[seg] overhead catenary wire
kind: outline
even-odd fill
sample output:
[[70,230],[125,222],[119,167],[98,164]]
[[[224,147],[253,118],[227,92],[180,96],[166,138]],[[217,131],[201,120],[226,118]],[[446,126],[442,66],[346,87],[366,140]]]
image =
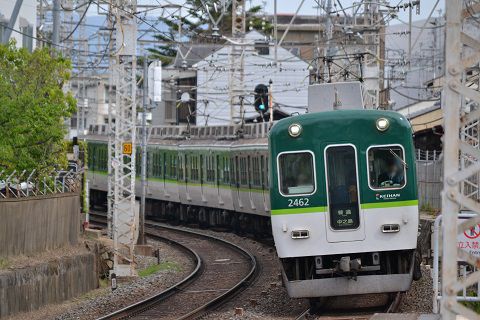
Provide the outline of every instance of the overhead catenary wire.
[[85,17],[89,9],[92,2],[92,0],[89,0],[87,6],[87,7],[84,11],[82,15],[77,23],[70,33],[64,38],[60,41],[65,41],[69,39],[76,31],[81,24]]

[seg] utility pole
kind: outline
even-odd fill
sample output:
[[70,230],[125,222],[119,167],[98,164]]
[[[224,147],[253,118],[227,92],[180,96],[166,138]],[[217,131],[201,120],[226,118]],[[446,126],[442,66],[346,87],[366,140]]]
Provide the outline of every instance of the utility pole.
[[412,50],[412,4],[410,0],[409,5],[409,26],[408,44],[408,57],[409,71],[411,68]]
[[[114,172],[111,164],[115,156],[115,124],[113,116],[114,105],[113,102],[113,77],[111,75],[108,80],[108,142],[108,153],[107,158],[108,162],[107,171],[108,175],[107,186],[107,234],[109,238],[113,239],[113,213],[114,201],[113,197],[114,191]],[[110,41],[108,50],[111,53],[109,59],[109,74],[113,75],[113,67],[115,63],[115,57],[113,56],[114,48],[114,42]],[[109,11],[107,16],[108,24],[108,29],[112,31],[113,25],[113,7],[111,1],[109,4]],[[114,35],[110,32],[110,36]]]
[[279,0],[274,0],[274,43],[274,53],[275,65],[277,68],[278,64],[278,31],[277,12],[277,1]]
[[141,162],[141,202],[140,206],[139,227],[139,235],[138,239],[137,244],[142,245],[146,244],[146,241],[144,231],[145,220],[146,188],[146,178],[147,156],[147,121],[148,95],[148,57],[145,53],[143,64],[143,101],[142,124],[142,129]]
[[[466,80],[468,72],[479,72],[478,68],[480,41],[478,33],[468,33],[463,32],[464,23],[470,18],[480,12],[480,5],[459,0],[450,0],[445,2],[446,10],[446,37],[445,42],[449,44],[446,49],[446,63],[442,102],[443,118],[444,124],[443,147],[444,171],[442,197],[443,251],[442,255],[442,286],[441,309],[442,320],[454,320],[459,315],[469,319],[479,319],[479,314],[457,301],[457,293],[477,284],[480,272],[474,267],[478,266],[478,259],[467,251],[457,248],[457,236],[462,233],[480,224],[479,183],[480,165],[478,161],[480,157],[480,134],[478,128],[480,124],[480,110],[474,107],[480,103],[480,97],[478,86],[469,86]],[[458,264],[460,260],[469,264],[473,271],[466,277],[458,277]],[[462,207],[475,213],[474,217],[462,220],[459,224],[458,215]]]
[[244,48],[242,45],[238,45],[239,42],[243,44],[246,27],[245,24],[246,17],[245,12],[245,0],[232,0],[232,38],[234,41],[230,48],[229,84],[230,117],[230,123],[234,124],[242,118],[241,109],[241,98],[244,94],[245,89],[244,84]]
[[135,197],[136,115],[136,105],[135,101],[136,95],[136,55],[137,23],[135,15],[136,9],[136,0],[114,0],[112,8],[115,18],[116,35],[115,62],[113,69],[114,82],[116,90],[114,144],[113,158],[109,166],[112,166],[114,179],[113,206],[113,225],[114,263],[113,273],[117,276],[136,276],[134,257],[134,249],[138,227],[137,211]]
[[8,42],[16,22],[20,10],[23,2],[23,0],[16,0],[13,10],[8,23],[8,27],[4,29],[3,39],[3,43],[7,44]]
[[270,128],[273,124],[273,119],[274,121],[273,112],[273,100],[272,102],[273,97],[272,93],[273,85],[272,87],[273,82],[270,78],[269,83],[269,87],[268,91],[269,97],[269,114],[270,112],[269,118]]
[[57,47],[59,45],[60,29],[60,9],[61,11],[60,5],[60,1],[62,0],[53,0],[53,13],[52,11],[53,19],[52,42],[53,46]]
[[324,81],[329,82],[330,82],[330,75],[329,68],[330,70],[329,63],[329,59],[332,54],[331,49],[331,40],[333,36],[333,25],[331,20],[332,2],[333,1],[329,0],[327,1],[326,14],[326,33],[327,37],[326,42],[326,46],[324,50]]

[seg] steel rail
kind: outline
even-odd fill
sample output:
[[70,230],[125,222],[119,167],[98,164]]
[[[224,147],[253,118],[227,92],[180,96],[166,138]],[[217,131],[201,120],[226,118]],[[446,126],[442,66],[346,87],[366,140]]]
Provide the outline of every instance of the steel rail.
[[[222,294],[209,301],[197,308],[178,318],[179,320],[192,319],[196,319],[206,314],[230,300],[234,295],[239,293],[243,289],[249,286],[255,279],[258,274],[258,270],[256,258],[248,251],[229,241],[213,236],[194,231],[162,224],[156,222],[146,221],[146,227],[148,228],[147,235],[175,245],[189,252],[194,256],[197,263],[195,270],[184,279],[173,286],[159,293],[99,318],[96,320],[119,319],[125,319],[139,314],[154,307],[176,293],[184,290],[202,275],[204,266],[200,257],[195,251],[180,243],[170,239],[160,236],[151,230],[164,228],[169,230],[186,234],[195,235],[227,246],[247,258],[250,262],[251,266],[247,274],[232,287],[227,290]],[[106,218],[105,214],[92,212],[90,216],[101,217],[102,220]]]
[[187,287],[194,281],[201,276],[201,271],[203,268],[203,263],[199,255],[191,249],[173,240],[159,236],[155,234],[147,233],[149,237],[160,240],[175,246],[186,252],[193,257],[196,264],[195,269],[186,277],[172,286],[163,291],[145,299],[137,302],[99,318],[96,320],[119,319],[125,319],[138,314],[146,310],[151,308],[177,292],[184,290]]

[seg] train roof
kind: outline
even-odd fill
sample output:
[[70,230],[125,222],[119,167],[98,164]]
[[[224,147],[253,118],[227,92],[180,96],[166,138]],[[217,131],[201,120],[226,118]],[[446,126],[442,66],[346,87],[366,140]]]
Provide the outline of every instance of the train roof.
[[[397,143],[407,144],[411,143],[412,137],[412,129],[408,120],[398,112],[378,110],[338,110],[332,111],[306,114],[280,120],[276,124],[270,131],[270,142],[280,149],[292,147],[292,143],[296,145],[316,143],[322,141],[333,143],[342,143],[350,142],[360,144],[371,144],[392,143],[392,141],[397,141]],[[293,138],[288,134],[289,127],[293,124],[299,124],[302,128],[301,134],[297,138]],[[389,126],[387,130],[382,132],[377,129],[377,119],[384,118],[388,120]]]
[[[207,126],[155,126],[149,127],[149,143],[170,144],[198,144],[194,141],[225,141],[225,144],[251,143],[251,140],[263,140],[265,144],[269,130],[269,123],[265,122],[263,123],[258,123],[239,125]],[[106,141],[108,137],[108,125],[91,125],[88,134],[83,137],[87,140]],[[137,137],[141,137],[141,128],[137,128]]]

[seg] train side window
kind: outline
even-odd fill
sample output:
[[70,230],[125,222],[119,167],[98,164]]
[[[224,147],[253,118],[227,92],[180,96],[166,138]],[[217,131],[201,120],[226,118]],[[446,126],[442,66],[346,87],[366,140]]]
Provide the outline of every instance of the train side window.
[[404,187],[406,183],[406,164],[404,160],[404,151],[402,147],[398,145],[388,145],[386,146],[373,146],[368,149],[368,175],[370,188],[374,190],[393,189],[399,189]]
[[314,194],[316,187],[315,183],[314,162],[314,158],[312,152],[305,152],[281,153],[278,158],[279,182],[279,187],[281,194],[289,196],[292,195],[301,195]]

